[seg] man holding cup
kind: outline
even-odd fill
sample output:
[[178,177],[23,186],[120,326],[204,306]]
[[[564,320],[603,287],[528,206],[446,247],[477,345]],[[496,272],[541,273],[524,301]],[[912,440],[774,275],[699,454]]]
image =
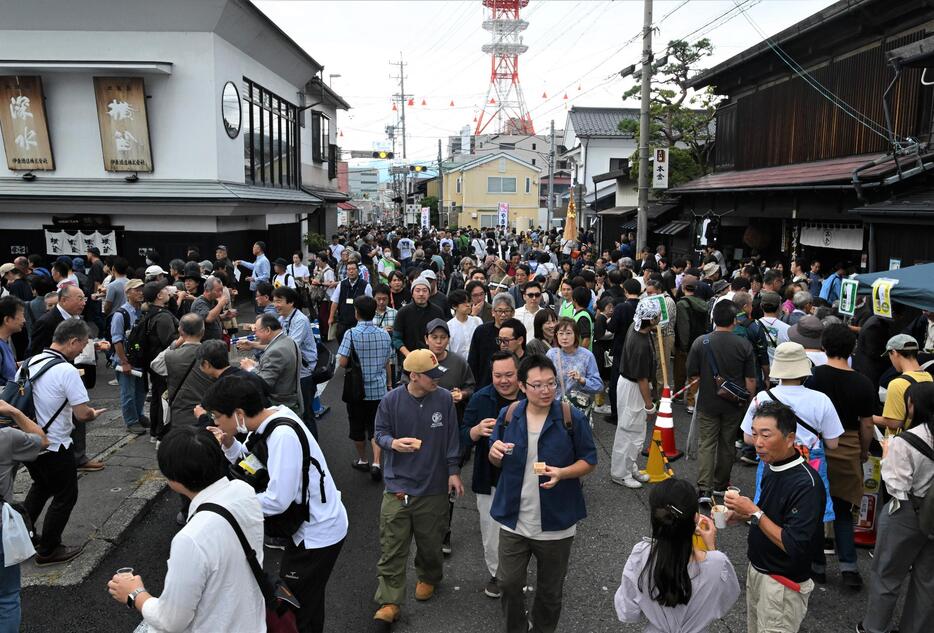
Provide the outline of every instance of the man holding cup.
[[426,349],[415,349],[404,358],[403,369],[410,374],[408,383],[391,390],[380,403],[375,420],[375,440],[384,451],[383,459],[385,489],[380,510],[380,538],[382,553],[378,565],[379,584],[374,599],[380,607],[374,616],[375,620],[391,623],[398,619],[405,595],[407,558],[411,539],[414,533],[417,549],[415,565],[418,579],[415,596],[420,602],[430,599],[443,574],[442,543],[447,526],[449,491],[462,496],[463,488],[459,474],[461,451],[456,410],[451,392],[438,388],[438,380],[444,373],[434,353]]

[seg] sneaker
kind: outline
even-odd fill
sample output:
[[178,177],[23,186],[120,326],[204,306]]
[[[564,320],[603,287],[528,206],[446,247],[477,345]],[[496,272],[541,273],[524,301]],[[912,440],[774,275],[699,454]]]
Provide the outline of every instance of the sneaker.
[[142,435],[146,433],[148,429],[137,423],[127,425],[126,429],[127,433],[135,435]]
[[712,492],[708,490],[701,490],[698,499],[698,503],[704,505],[710,505],[713,503]]
[[383,477],[382,472],[381,466],[377,464],[371,464],[370,469],[370,474],[373,481],[377,482],[381,481]]
[[632,478],[639,482],[644,483],[649,482],[651,478],[649,474],[643,471],[636,470],[631,473]]
[[187,522],[187,518],[185,512],[179,511],[176,516],[176,522],[178,526],[185,526]]
[[611,481],[618,485],[624,486],[630,489],[639,489],[643,487],[642,484],[631,476],[627,476],[623,478],[611,477]]
[[83,545],[78,547],[71,547],[59,544],[53,551],[46,555],[36,554],[35,561],[37,566],[42,566],[65,563],[74,559],[83,552]]
[[611,412],[611,407],[606,404],[605,405],[595,406],[593,409],[593,413],[604,415],[609,415]]
[[501,590],[498,586],[497,577],[493,576],[486,585],[484,589],[485,595],[491,598],[496,599],[500,598],[502,594]]
[[115,387],[119,386],[119,383],[117,379],[115,378],[108,382],[108,385],[111,386]]
[[415,599],[419,601],[428,601],[433,595],[435,588],[433,585],[419,581],[418,581],[416,586],[415,595]]
[[826,556],[832,556],[836,554],[835,548],[835,544],[834,539],[830,538],[824,538],[824,544],[823,551]]
[[694,406],[687,406],[686,408],[686,412],[693,415],[695,408]]
[[158,437],[156,436],[150,436],[149,441],[153,444],[157,444],[159,441]]
[[744,453],[739,458],[741,462],[747,465],[756,466],[758,465],[758,460],[755,454],[751,455]]
[[447,531],[443,539],[442,546],[442,552],[446,557],[452,553],[451,536],[451,532]]
[[104,469],[105,467],[104,463],[99,460],[89,460],[80,465],[76,467],[79,472],[94,472],[99,471]]
[[863,587],[863,582],[860,574],[856,571],[841,571],[842,584],[849,589],[855,590],[859,590]]
[[377,611],[374,616],[374,620],[378,620],[390,624],[396,621],[399,617],[401,609],[397,604],[383,604]]
[[370,468],[369,462],[365,459],[357,458],[352,463],[352,468],[361,471],[365,472],[369,472]]
[[736,440],[734,443],[735,448],[738,449],[743,449],[745,445],[745,444],[743,440]]
[[141,417],[140,415],[138,422],[139,424],[147,429],[151,428],[151,422],[150,420],[147,416],[143,415]]

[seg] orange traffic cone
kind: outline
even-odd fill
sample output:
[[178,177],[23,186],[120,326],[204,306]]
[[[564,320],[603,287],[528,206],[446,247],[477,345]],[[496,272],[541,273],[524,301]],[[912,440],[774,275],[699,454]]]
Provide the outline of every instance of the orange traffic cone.
[[649,475],[651,483],[658,483],[674,476],[674,472],[670,467],[669,463],[662,450],[661,432],[658,428],[653,431],[653,437],[649,449],[649,454],[646,469],[640,472]]
[[683,453],[676,448],[671,404],[670,389],[666,384],[663,388],[655,423],[655,429],[660,431],[663,451],[667,458],[672,461],[676,460],[682,457]]

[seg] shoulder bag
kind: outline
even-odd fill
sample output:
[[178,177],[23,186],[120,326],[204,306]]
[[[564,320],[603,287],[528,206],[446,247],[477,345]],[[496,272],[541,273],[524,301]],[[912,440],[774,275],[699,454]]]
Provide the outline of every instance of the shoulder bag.
[[196,354],[175,391],[170,396],[167,390],[161,395],[163,415],[163,427],[168,428],[171,422],[171,407],[178,394],[182,389],[187,379],[198,360],[197,354]]
[[282,579],[277,578],[273,579],[265,574],[257,559],[255,550],[251,547],[236,519],[227,509],[220,505],[212,503],[203,503],[198,508],[198,512],[205,511],[212,512],[221,516],[227,521],[237,536],[247,560],[252,573],[262,593],[266,607],[266,630],[270,633],[298,633],[297,623],[294,611],[300,608],[300,603]]
[[710,343],[709,337],[705,337],[702,342],[715,382],[717,396],[739,407],[745,406],[749,402],[751,395],[745,388],[723,377],[720,373],[715,360]]
[[359,402],[365,399],[365,387],[362,366],[354,346],[351,329],[347,331],[350,339],[350,355],[348,359],[348,365],[345,370],[342,396],[342,400],[346,403]]

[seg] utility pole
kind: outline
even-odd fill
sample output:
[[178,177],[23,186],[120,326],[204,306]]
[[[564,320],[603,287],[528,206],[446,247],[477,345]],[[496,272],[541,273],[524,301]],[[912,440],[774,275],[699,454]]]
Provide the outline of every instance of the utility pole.
[[554,213],[554,193],[555,161],[555,137],[554,120],[552,119],[550,123],[550,141],[549,164],[549,175],[547,209],[547,223],[546,230],[550,230]]
[[649,187],[649,141],[650,129],[649,120],[650,98],[652,71],[652,20],[653,0],[644,0],[643,48],[641,78],[641,95],[638,186],[637,237],[636,244],[638,250],[647,246],[647,219]]
[[[400,85],[400,93],[393,96],[399,100],[401,113],[400,118],[400,122],[402,133],[402,148],[403,160],[407,159],[407,149],[406,126],[405,116],[406,100],[411,96],[405,93],[404,83],[405,73],[404,69],[407,64],[403,62],[402,54],[400,50],[400,58],[398,62],[389,62],[393,65],[399,67],[399,75],[392,78],[398,80]],[[408,193],[408,173],[407,170],[403,173],[403,202],[402,206],[403,214],[403,223],[405,223],[405,212],[407,207]]]
[[438,211],[438,219],[439,223],[446,227],[450,224],[449,219],[445,222],[441,213],[446,214],[446,207],[444,203],[444,190],[442,164],[442,142],[440,138],[438,140],[438,168],[439,190]]

